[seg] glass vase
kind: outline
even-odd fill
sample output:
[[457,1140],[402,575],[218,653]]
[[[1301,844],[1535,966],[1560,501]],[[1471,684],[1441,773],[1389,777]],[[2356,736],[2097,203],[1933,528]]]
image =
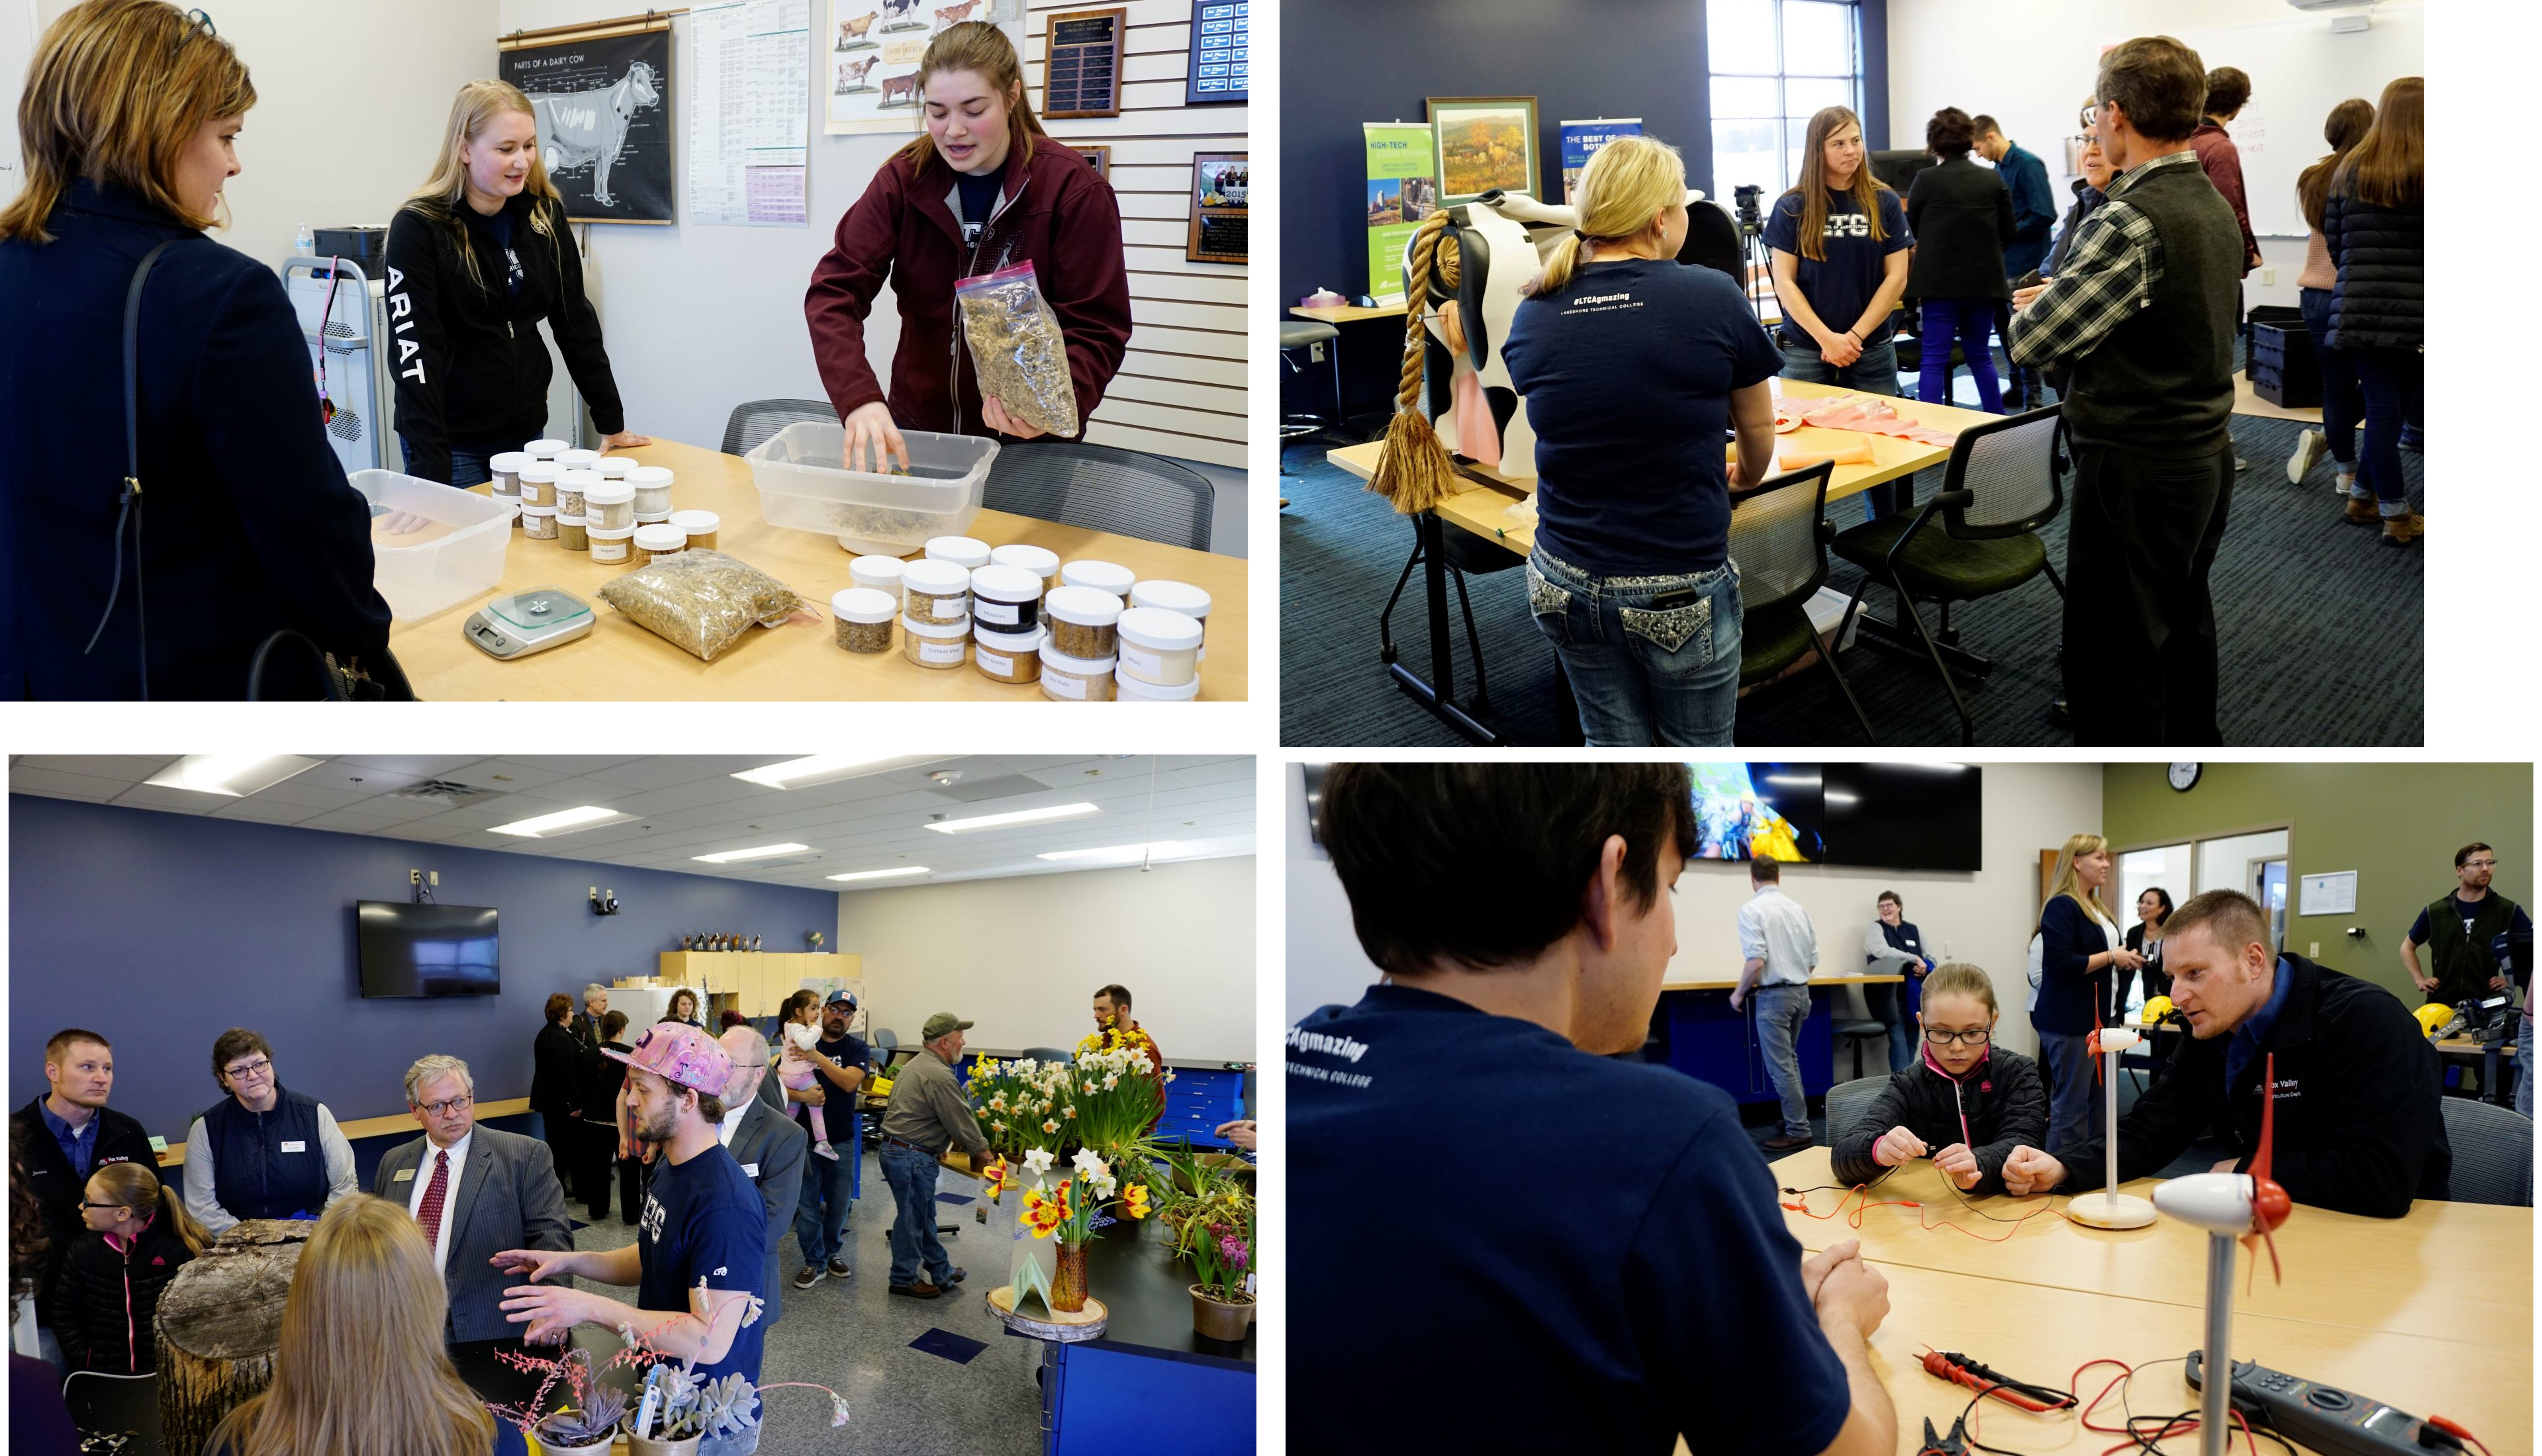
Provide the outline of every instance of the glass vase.
[[1063,1241],[1059,1244],[1056,1274],[1053,1281],[1051,1303],[1055,1312],[1074,1313],[1084,1310],[1087,1297],[1085,1261],[1086,1251],[1084,1241]]

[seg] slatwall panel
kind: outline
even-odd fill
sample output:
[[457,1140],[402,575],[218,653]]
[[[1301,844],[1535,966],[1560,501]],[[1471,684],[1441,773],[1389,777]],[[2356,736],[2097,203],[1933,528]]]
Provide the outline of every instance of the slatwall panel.
[[[1191,0],[1128,0],[1120,116],[1045,121],[1053,137],[1070,144],[1110,146],[1110,178],[1120,200],[1134,326],[1125,361],[1084,432],[1090,442],[1242,469],[1245,464],[1245,266],[1185,261],[1193,157],[1200,153],[1248,153],[1248,106],[1184,107]],[[1067,4],[1030,0],[1024,58],[1033,105],[1042,106],[1042,61],[1049,15],[1104,7],[1100,1]]]

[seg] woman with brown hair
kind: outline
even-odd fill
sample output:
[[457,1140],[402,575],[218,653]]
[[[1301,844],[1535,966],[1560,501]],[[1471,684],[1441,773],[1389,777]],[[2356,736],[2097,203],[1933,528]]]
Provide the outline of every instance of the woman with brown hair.
[[[201,236],[219,216],[223,183],[242,169],[233,145],[257,97],[244,62],[209,27],[162,0],[85,0],[60,13],[39,40],[17,111],[26,184],[0,215],[0,526],[9,582],[0,591],[0,698],[207,698],[246,697],[259,647],[287,627],[403,697],[411,695],[388,655],[389,608],[374,589],[367,503],[349,484],[325,433],[306,341],[273,268]],[[316,696],[325,686],[311,659],[264,677],[263,694]]]
[[2330,345],[2332,300],[2338,273],[2322,229],[2330,183],[2339,167],[2369,131],[2376,111],[2370,103],[2354,97],[2335,106],[2324,124],[2324,136],[2333,151],[2301,173],[2297,181],[2298,202],[2309,228],[2307,256],[2297,278],[2301,313],[2321,374],[2323,429],[2302,431],[2286,468],[2290,482],[2300,484],[2325,452],[2337,462],[2336,488],[2344,498],[2350,493],[2355,474],[2355,433],[2363,408],[2354,361]]
[[[1886,396],[1899,395],[1890,317],[1906,290],[1909,265],[1907,221],[1898,194],[1874,177],[1866,159],[1859,119],[1849,109],[1832,106],[1817,112],[1807,125],[1798,183],[1778,199],[1764,226],[1776,298],[1783,314],[1778,339],[1784,359],[1783,377]],[[1873,520],[1910,503],[1907,481],[1876,486],[1865,496]]]
[[335,1204],[320,1218],[298,1262],[285,1304],[270,1387],[234,1410],[213,1431],[205,1456],[523,1456],[527,1446],[517,1427],[497,1420],[459,1376],[443,1343],[448,1295],[421,1229],[403,1205],[363,1194]]
[[2381,525],[2383,545],[2403,547],[2420,540],[2424,518],[2409,508],[2399,457],[2399,434],[2406,420],[2420,418],[2424,400],[2423,283],[2425,203],[2424,78],[2405,76],[2386,86],[2370,129],[2334,171],[2322,209],[2321,230],[2336,270],[2327,340],[2354,360],[2362,398],[2364,424],[2361,459],[2348,494],[2347,520]]
[[395,361],[396,420],[409,473],[462,487],[487,482],[490,457],[545,433],[551,361],[537,325],[546,320],[608,451],[652,443],[625,426],[624,413],[561,194],[547,176],[533,108],[524,92],[502,80],[482,80],[463,85],[454,100],[434,171],[392,219],[386,251],[391,316],[402,320]]
[[[833,248],[817,265],[805,301],[813,350],[828,396],[845,423],[848,468],[883,470],[889,456],[908,463],[900,428],[1027,439],[1046,433],[980,394],[977,368],[966,368],[955,323],[957,281],[1029,262],[1063,335],[1081,434],[1123,359],[1132,325],[1118,202],[1110,186],[1073,149],[1045,135],[1025,92],[1021,66],[1005,32],[981,21],[948,26],[930,42],[918,72],[927,133],[894,155],[839,222]],[[864,322],[888,277],[900,320],[887,397],[865,356]]]
[[534,1040],[534,1073],[528,1108],[542,1117],[544,1139],[552,1149],[557,1177],[569,1200],[575,1196],[576,1172],[592,1161],[580,1124],[582,1095],[586,1087],[580,1042],[567,1027],[573,1004],[572,997],[558,991],[546,999],[545,1022]]

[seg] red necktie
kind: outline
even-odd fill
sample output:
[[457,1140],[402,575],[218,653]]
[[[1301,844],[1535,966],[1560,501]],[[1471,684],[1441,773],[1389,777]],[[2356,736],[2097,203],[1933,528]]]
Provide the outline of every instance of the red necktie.
[[438,1235],[443,1214],[448,1181],[448,1155],[446,1150],[436,1150],[434,1169],[416,1215],[427,1244],[437,1249]]

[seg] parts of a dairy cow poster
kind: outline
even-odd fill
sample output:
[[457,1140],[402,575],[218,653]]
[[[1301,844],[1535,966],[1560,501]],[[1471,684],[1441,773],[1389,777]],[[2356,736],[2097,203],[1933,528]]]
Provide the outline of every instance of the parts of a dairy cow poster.
[[504,43],[497,74],[525,92],[533,104],[546,167],[574,221],[671,224],[676,218],[672,147],[672,34],[666,21],[648,29],[560,39],[543,36]]

